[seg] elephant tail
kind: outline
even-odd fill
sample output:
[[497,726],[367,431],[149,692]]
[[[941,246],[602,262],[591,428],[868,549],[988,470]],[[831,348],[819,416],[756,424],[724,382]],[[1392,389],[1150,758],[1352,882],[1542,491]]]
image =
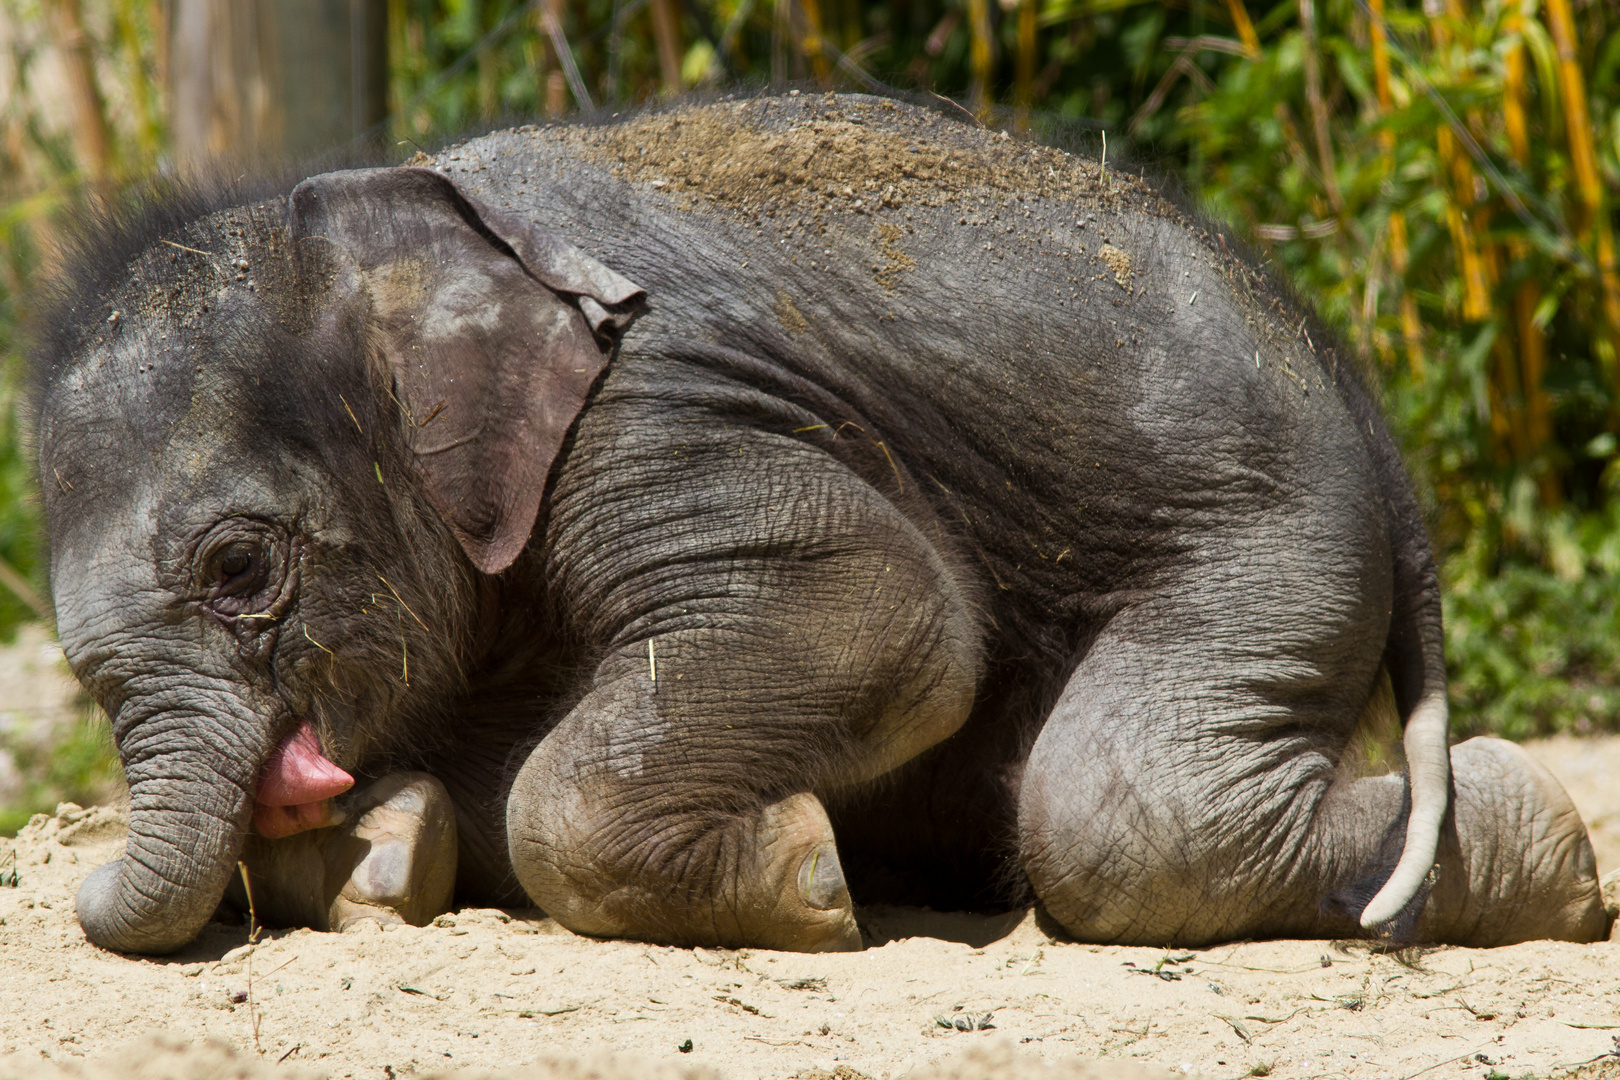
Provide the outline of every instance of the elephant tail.
[[1410,808],[1402,853],[1392,873],[1360,915],[1360,925],[1371,932],[1389,926],[1426,894],[1425,884],[1435,862],[1441,827],[1447,812],[1450,792],[1449,720],[1439,581],[1427,535],[1404,475],[1395,486],[1392,544],[1394,559],[1394,603],[1384,660],[1404,725],[1403,743],[1408,766]]

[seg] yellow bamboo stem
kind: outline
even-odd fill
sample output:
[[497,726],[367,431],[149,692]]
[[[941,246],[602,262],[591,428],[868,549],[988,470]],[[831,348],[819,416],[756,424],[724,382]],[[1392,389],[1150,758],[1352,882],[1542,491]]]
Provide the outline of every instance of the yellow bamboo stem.
[[1558,55],[1560,88],[1564,99],[1564,109],[1572,159],[1578,188],[1588,212],[1594,212],[1601,201],[1601,189],[1591,137],[1583,75],[1580,69],[1572,15],[1567,0],[1547,0],[1548,27]]
[[[1474,177],[1472,167],[1458,147],[1453,133],[1447,124],[1443,123],[1437,129],[1437,153],[1445,172],[1450,174],[1452,191],[1447,201],[1447,221],[1460,267],[1463,287],[1463,317],[1470,321],[1480,321],[1490,316],[1490,301],[1485,272],[1468,218],[1474,202]],[[1429,21],[1436,57],[1448,66],[1451,62],[1450,33],[1444,18],[1459,16],[1458,6],[1448,0],[1448,16],[1431,16]]]
[[1247,56],[1251,59],[1259,57],[1261,52],[1258,37],[1242,0],[1226,0],[1236,32],[1245,49]]
[[1473,202],[1473,175],[1471,167],[1458,151],[1452,131],[1445,125],[1436,131],[1440,158],[1452,174],[1453,190],[1447,200],[1447,220],[1460,265],[1463,287],[1463,317],[1470,321],[1482,321],[1490,316],[1490,300],[1485,268],[1468,221],[1468,212]]
[[[1403,210],[1392,210],[1389,219],[1389,243],[1391,267],[1401,286],[1399,305],[1401,327],[1410,371],[1415,381],[1422,382],[1426,375],[1422,344],[1422,329],[1415,302],[1406,286],[1405,277],[1409,264],[1407,225]],[[1384,0],[1368,0],[1372,16],[1369,27],[1376,96],[1380,115],[1387,117],[1393,109],[1388,48],[1384,17]],[[1394,133],[1385,128],[1379,135],[1385,174],[1394,171]]]
[[1521,166],[1529,163],[1529,134],[1525,101],[1526,65],[1526,52],[1521,35],[1523,23],[1521,15],[1515,11],[1505,22],[1504,29],[1510,40],[1504,59],[1504,83],[1503,118],[1511,155]]
[[[1551,439],[1550,401],[1545,389],[1546,347],[1544,334],[1533,318],[1540,301],[1540,285],[1533,275],[1525,275],[1514,293],[1513,326],[1518,345],[1519,375],[1524,401],[1524,427],[1525,455],[1533,461]],[[1527,111],[1527,75],[1526,50],[1521,36],[1524,28],[1522,10],[1511,11],[1503,26],[1510,42],[1504,57],[1503,119],[1511,156],[1522,168],[1530,165],[1530,148]],[[1543,467],[1538,477],[1542,504],[1551,509],[1563,501],[1558,474],[1549,467]],[[1523,263],[1529,256],[1529,245],[1521,238],[1508,243],[1508,257],[1515,263]]]
[[970,41],[970,68],[971,72],[970,99],[975,111],[982,117],[986,117],[993,98],[991,81],[993,76],[994,50],[988,0],[967,0]]
[[1492,388],[1500,396],[1499,409],[1493,407],[1493,427],[1500,427],[1514,459],[1522,462],[1528,459],[1529,448],[1525,411],[1522,406],[1523,396],[1519,358],[1516,354],[1512,335],[1504,328],[1497,336],[1492,348],[1496,364]]
[[1311,111],[1313,130],[1325,193],[1336,215],[1343,216],[1344,204],[1337,180],[1335,157],[1333,149],[1325,99],[1323,95],[1314,8],[1314,0],[1298,0],[1301,26],[1305,38],[1304,65],[1307,101]]
[[1564,99],[1565,123],[1572,161],[1585,216],[1584,223],[1597,256],[1605,324],[1606,363],[1611,379],[1616,378],[1615,363],[1616,336],[1620,334],[1620,274],[1617,270],[1612,230],[1604,206],[1603,190],[1598,172],[1582,72],[1580,68],[1574,21],[1568,0],[1546,0],[1548,28],[1558,55],[1560,88]]
[[1390,70],[1384,14],[1385,8],[1384,0],[1369,0],[1369,7],[1372,14],[1369,31],[1376,95],[1381,115],[1389,115],[1393,106],[1390,84]]
[[1033,106],[1035,68],[1037,56],[1037,0],[1021,0],[1018,9],[1018,46],[1015,99],[1019,112],[1018,125],[1021,131],[1028,128],[1028,110]]
[[809,60],[816,79],[825,86],[830,84],[830,67],[823,45],[822,22],[818,0],[798,0],[807,24],[801,44],[805,55]]
[[547,15],[560,21],[562,17],[562,0],[545,0],[535,18],[539,41],[539,46],[535,74],[544,111],[548,117],[560,117],[566,110],[566,82],[546,27]]
[[[1519,361],[1526,402],[1525,415],[1525,435],[1528,455],[1534,456],[1551,441],[1552,433],[1550,402],[1544,386],[1546,367],[1546,347],[1544,334],[1535,323],[1534,315],[1540,300],[1539,287],[1534,279],[1526,279],[1519,285],[1514,298],[1514,313],[1519,345]],[[1544,462],[1537,480],[1543,506],[1554,509],[1563,502],[1559,473]]]

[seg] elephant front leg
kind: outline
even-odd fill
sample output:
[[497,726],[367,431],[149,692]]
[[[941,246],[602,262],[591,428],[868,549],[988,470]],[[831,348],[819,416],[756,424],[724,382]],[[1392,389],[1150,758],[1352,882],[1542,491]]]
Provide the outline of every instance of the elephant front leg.
[[[763,600],[759,613],[713,620],[721,625],[675,630],[620,646],[598,670],[591,691],[530,755],[513,784],[506,824],[513,868],[531,899],[575,932],[676,944],[820,951],[857,949],[862,944],[828,816],[817,793],[879,775],[954,731],[966,717],[975,692],[975,653],[958,611],[937,590],[921,589],[891,607],[822,600],[789,604]],[[894,592],[903,592],[901,559],[875,568]]]
[[242,853],[248,881],[236,880],[227,899],[242,911],[252,911],[263,924],[341,931],[363,920],[424,925],[450,907],[456,877],[457,843],[454,808],[441,782],[426,773],[404,772],[387,775],[341,799],[342,823],[279,839],[251,836]]
[[579,744],[567,738],[550,740],[528,760],[513,791],[508,826],[515,871],[531,897],[562,924],[580,933],[686,945],[751,946],[810,952],[860,949],[861,940],[828,818],[817,796],[801,791],[776,798],[756,792],[701,787],[671,777],[670,791],[656,792],[631,778],[575,773],[568,750]]

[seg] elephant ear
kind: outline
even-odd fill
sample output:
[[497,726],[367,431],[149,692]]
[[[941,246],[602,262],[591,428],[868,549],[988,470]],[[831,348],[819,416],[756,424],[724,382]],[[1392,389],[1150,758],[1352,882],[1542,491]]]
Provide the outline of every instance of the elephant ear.
[[425,168],[393,168],[328,173],[301,182],[290,195],[289,230],[294,247],[317,238],[330,242],[342,271],[329,279],[337,292],[357,294],[368,312],[371,332],[389,363],[409,446],[425,478],[428,496],[479,570],[496,574],[510,565],[529,541],[551,465],[622,330],[640,309],[644,290],[547,232],[512,215],[498,213],[465,195],[448,178]]

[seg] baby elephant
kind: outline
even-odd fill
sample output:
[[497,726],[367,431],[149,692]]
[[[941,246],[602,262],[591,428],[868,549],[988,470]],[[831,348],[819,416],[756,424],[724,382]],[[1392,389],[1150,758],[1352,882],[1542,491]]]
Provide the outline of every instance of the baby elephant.
[[[192,939],[229,891],[271,920],[334,929],[368,917],[424,922],[452,903],[537,904],[573,931],[669,943],[817,950],[860,948],[857,902],[986,909],[1037,900],[1079,940],[1192,946],[1241,937],[1373,935],[1483,945],[1540,937],[1599,939],[1608,931],[1584,826],[1556,782],[1513,745],[1484,739],[1449,748],[1439,596],[1429,545],[1396,451],[1348,356],[1220,235],[1132,177],[881,98],[804,95],[677,107],[609,124],[496,132],[403,167],[327,173],[285,190],[159,191],[88,226],[34,352],[40,464],[61,640],[76,674],[109,714],[132,793],[128,853],[84,882],[77,912],[89,939],[112,949],[160,954]],[[1345,748],[1386,709],[1403,721],[1406,773],[1361,775]]]

